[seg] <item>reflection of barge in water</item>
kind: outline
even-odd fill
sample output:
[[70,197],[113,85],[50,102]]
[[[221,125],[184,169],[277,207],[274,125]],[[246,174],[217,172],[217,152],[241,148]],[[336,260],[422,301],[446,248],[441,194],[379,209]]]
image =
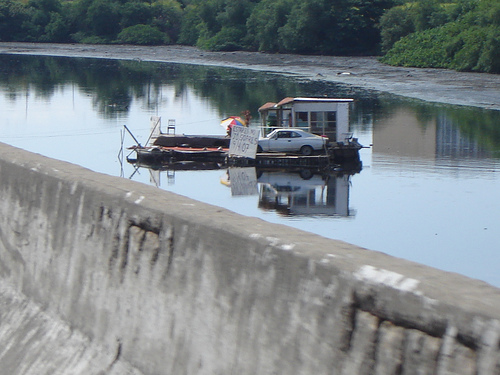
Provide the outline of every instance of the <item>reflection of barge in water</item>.
[[169,163],[151,164],[144,164],[134,161],[134,166],[149,169],[151,182],[160,187],[161,173],[165,173],[169,184],[175,183],[175,171],[186,171],[219,170],[227,170],[220,182],[231,188],[231,196],[252,195],[258,195],[258,207],[263,210],[272,211],[284,216],[332,216],[347,217],[352,216],[356,213],[349,206],[350,177],[360,172],[361,168],[360,164],[353,166],[347,164],[332,166],[326,169],[317,167],[303,168],[247,167],[233,167],[215,162],[193,161],[178,161]]
[[337,165],[327,169],[317,167],[303,168],[245,167],[234,167],[214,162],[188,161],[179,161],[166,164],[147,164],[135,163],[135,167],[142,167],[150,170],[152,183],[160,187],[161,173],[165,172],[169,184],[174,184],[176,171],[226,170],[224,177],[221,177],[221,183],[231,188],[231,196],[258,195],[258,207],[263,210],[272,211],[284,216],[331,216],[348,217],[356,214],[349,207],[350,176],[361,172],[361,166]]
[[349,208],[350,176],[358,172],[354,170],[348,171],[310,172],[306,170],[297,171],[283,170],[257,172],[257,182],[259,186],[259,208],[268,211],[274,211],[281,215],[288,216],[331,216],[348,217],[354,215],[354,211]]

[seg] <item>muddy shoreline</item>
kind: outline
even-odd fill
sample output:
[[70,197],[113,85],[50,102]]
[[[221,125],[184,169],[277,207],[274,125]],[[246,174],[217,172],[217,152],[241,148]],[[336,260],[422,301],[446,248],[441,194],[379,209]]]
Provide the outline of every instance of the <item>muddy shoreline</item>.
[[281,73],[314,80],[333,82],[380,91],[433,102],[472,106],[491,109],[500,110],[500,75],[477,73],[466,73],[440,69],[426,69],[393,67],[382,64],[374,57],[345,57],[268,54],[252,52],[209,52],[186,46],[170,46],[150,47],[119,45],[44,44],[38,43],[10,43],[2,42],[0,46],[0,54],[14,54],[121,59],[221,66]]

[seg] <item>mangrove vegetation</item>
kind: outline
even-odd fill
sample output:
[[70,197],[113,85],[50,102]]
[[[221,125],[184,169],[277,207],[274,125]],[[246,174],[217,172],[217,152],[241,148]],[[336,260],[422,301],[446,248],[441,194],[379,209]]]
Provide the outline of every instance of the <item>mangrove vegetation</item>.
[[48,42],[107,44],[111,43],[145,45],[184,44],[214,51],[246,50],[273,53],[321,54],[328,55],[379,55],[384,63],[405,66],[447,68],[465,71],[500,73],[500,0],[418,0],[412,1],[392,0],[132,0],[0,0],[0,41]]

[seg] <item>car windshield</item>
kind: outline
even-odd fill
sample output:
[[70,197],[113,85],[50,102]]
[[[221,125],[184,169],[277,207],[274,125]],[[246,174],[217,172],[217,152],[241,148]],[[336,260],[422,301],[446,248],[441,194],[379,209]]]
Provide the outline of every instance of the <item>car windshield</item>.
[[277,130],[275,130],[273,131],[266,136],[266,138],[272,138],[276,136]]

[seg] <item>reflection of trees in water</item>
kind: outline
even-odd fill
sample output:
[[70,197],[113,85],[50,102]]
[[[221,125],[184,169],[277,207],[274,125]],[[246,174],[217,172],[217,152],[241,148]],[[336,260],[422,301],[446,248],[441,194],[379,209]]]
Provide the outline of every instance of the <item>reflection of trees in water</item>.
[[458,107],[451,111],[447,112],[446,115],[449,120],[459,128],[461,134],[469,139],[474,140],[483,147],[494,152],[494,157],[500,157],[500,111],[487,110],[483,109],[466,107]]
[[139,100],[141,107],[154,110],[162,106],[162,88],[166,85],[173,87],[176,97],[182,97],[190,91],[201,97],[208,99],[221,115],[237,115],[248,109],[254,119],[260,118],[257,109],[263,104],[270,101],[278,101],[287,96],[303,96],[349,98],[356,99],[351,111],[353,132],[369,131],[373,125],[380,126],[399,108],[413,112],[423,130],[432,121],[445,115],[459,129],[461,134],[491,150],[500,150],[500,112],[475,108],[428,103],[383,93],[378,93],[325,82],[295,79],[281,75],[247,70],[192,65],[119,60],[11,55],[0,55],[0,84],[10,100],[25,100],[27,94],[49,100],[60,86],[72,84],[83,93],[92,96],[93,106],[104,118],[117,118],[127,113],[132,102]]
[[398,97],[388,94],[379,94],[376,100],[372,101],[371,105],[366,108],[362,107],[358,109],[362,116],[372,116],[376,127],[383,127],[390,123],[388,120],[399,110],[403,110],[412,114],[417,121],[419,127],[424,130],[431,124],[437,124],[438,129],[445,121],[447,127],[453,127],[456,132],[463,138],[464,144],[476,143],[480,147],[486,150],[493,151],[495,155],[499,156],[500,148],[500,111],[496,111],[473,107],[451,105],[440,103],[430,103],[415,99],[409,98]]
[[218,108],[221,115],[238,114],[245,110],[250,110],[253,118],[258,119],[257,109],[267,101],[278,101],[287,96],[353,97],[353,92],[345,86],[309,81],[301,81],[276,74],[217,67],[133,61],[31,56],[5,56],[0,56],[1,70],[0,83],[5,89],[12,88],[11,97],[13,101],[20,95],[24,98],[28,87],[36,95],[50,99],[58,86],[72,83],[84,94],[92,96],[95,108],[106,118],[112,118],[127,112],[133,99],[140,101],[142,107],[154,110],[162,103],[162,86],[168,85],[174,88],[176,97],[182,97],[190,90],[199,96],[208,99],[214,107]]
[[[21,56],[14,56],[0,55],[0,84],[8,94],[8,99],[14,101],[20,98],[25,98],[28,90],[32,91],[37,97],[44,98],[49,98],[53,95],[56,85],[61,82],[55,79],[53,72],[54,68],[52,63],[46,63],[33,57]],[[32,74],[37,70],[38,74]]]

